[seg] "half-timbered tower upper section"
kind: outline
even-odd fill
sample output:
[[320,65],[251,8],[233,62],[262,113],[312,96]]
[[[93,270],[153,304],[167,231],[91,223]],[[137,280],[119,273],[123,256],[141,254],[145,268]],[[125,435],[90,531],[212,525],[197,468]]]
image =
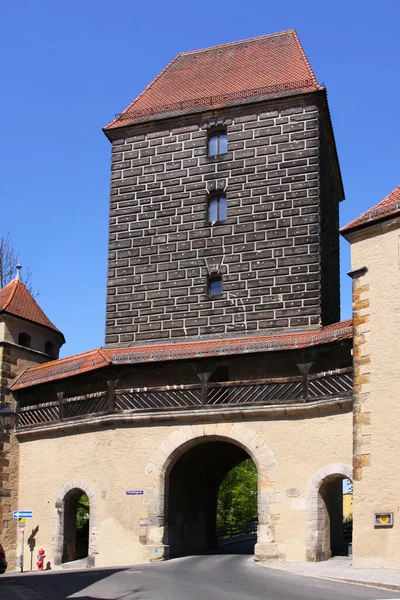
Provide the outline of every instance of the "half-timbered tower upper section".
[[339,320],[339,270],[338,203],[344,196],[325,90],[316,80],[294,30],[178,55],[126,110],[104,129],[112,144],[112,161],[106,339],[106,345],[128,345],[141,341],[191,339],[201,336],[233,336],[270,330],[317,329]]

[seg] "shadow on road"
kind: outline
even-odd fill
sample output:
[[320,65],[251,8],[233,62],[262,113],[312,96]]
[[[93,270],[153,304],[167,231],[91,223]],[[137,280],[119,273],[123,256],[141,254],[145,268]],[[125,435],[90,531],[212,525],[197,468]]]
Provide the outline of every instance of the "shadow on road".
[[[148,594],[149,590],[140,586],[144,585],[150,585],[144,574],[133,582],[134,587],[130,588],[131,580],[127,591],[125,582],[121,587],[120,582],[111,579],[113,575],[125,572],[134,576],[135,571],[131,567],[111,568],[51,571],[42,573],[9,574],[0,578],[0,600],[6,600],[18,598],[36,598],[30,595],[32,590],[38,594],[37,598],[46,600],[95,600],[109,598],[116,600],[126,600],[134,598],[149,598]],[[211,551],[202,552],[197,555],[216,556],[216,565],[218,555],[250,555],[254,553],[254,546],[256,541],[255,536],[253,538],[225,540],[219,547]],[[146,572],[150,565],[142,566],[139,573]],[[167,562],[174,563],[173,559]],[[89,587],[98,584],[93,588]]]
[[[73,571],[71,570],[39,573],[8,575],[0,579],[0,598],[8,599],[7,588],[11,589],[20,586],[34,590],[46,600],[65,600],[78,593],[93,584],[98,583],[102,580],[122,571],[126,570],[126,568],[113,568],[109,569],[96,569]],[[79,600],[93,600],[98,597],[78,595]],[[123,599],[126,593],[119,598]]]

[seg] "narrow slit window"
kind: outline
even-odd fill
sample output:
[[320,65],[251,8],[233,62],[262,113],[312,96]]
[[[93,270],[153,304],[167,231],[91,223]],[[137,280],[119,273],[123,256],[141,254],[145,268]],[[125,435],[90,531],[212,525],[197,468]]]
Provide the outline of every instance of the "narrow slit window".
[[209,199],[208,210],[208,219],[210,223],[218,222],[226,220],[227,216],[227,212],[226,195],[216,195],[218,196],[213,196]]
[[210,277],[208,280],[208,296],[210,297],[221,296],[223,293],[223,284],[222,277],[220,276],[216,276],[214,277]]
[[208,156],[216,156],[222,154],[227,153],[227,136],[226,132],[216,132],[209,135],[208,142]]

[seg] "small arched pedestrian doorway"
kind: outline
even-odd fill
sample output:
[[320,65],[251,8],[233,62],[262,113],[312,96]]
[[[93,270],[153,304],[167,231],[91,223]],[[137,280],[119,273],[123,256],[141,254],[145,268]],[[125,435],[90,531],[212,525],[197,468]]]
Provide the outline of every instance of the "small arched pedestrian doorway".
[[323,561],[335,556],[348,555],[351,540],[346,533],[344,513],[344,481],[351,485],[352,475],[352,469],[346,465],[339,465],[335,464],[326,466],[315,474],[308,484],[307,493],[307,536],[306,559],[310,561]]
[[[240,446],[229,441],[206,440],[188,449],[173,462],[167,472],[166,477],[165,511],[167,516],[167,542],[170,548],[170,557],[179,556],[216,550],[219,543],[217,532],[217,509],[218,493],[222,482],[230,471],[236,466],[250,458],[249,454]],[[251,545],[241,540],[240,543],[230,545],[230,552],[246,552]],[[254,552],[255,534],[254,542],[249,552]]]
[[78,488],[74,488],[67,493],[64,499],[64,530],[63,534],[64,542],[63,546],[62,563],[69,562],[88,557],[89,551],[89,537],[90,511],[89,498],[83,490]]
[[94,559],[97,552],[98,520],[99,513],[93,489],[83,480],[71,480],[60,490],[55,503],[53,523],[53,542],[52,546],[55,566],[59,566],[64,563],[86,558],[87,565],[94,566]]

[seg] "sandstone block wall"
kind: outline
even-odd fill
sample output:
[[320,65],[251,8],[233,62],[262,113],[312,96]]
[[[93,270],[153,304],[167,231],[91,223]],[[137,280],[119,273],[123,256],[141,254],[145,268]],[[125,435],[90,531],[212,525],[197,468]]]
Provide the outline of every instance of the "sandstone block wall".
[[[327,146],[324,150],[324,189],[331,190],[322,204],[320,174],[320,114],[316,104],[299,103],[279,110],[246,108],[212,118],[206,115],[193,115],[177,125],[172,120],[139,126],[113,143],[112,160],[106,338],[106,344],[129,344],[135,342],[213,335],[228,335],[274,329],[317,327],[339,319],[339,290],[332,291],[332,276],[336,283],[338,269],[337,232],[337,195],[332,183],[332,154]],[[208,222],[207,207],[209,194],[216,190],[227,194],[227,220],[212,225]],[[217,157],[207,157],[207,134],[215,126],[226,127],[228,138],[228,153]],[[207,297],[207,276],[218,271],[223,275],[223,298],[211,299]],[[322,205],[329,214],[322,251],[320,226]]]
[[[353,281],[354,349],[354,485],[353,511],[354,519],[354,564],[358,567],[389,567],[396,568],[400,567],[399,474],[400,445],[397,425],[400,421],[400,399],[399,392],[400,370],[397,358],[400,348],[399,304],[400,292],[400,273],[399,269],[400,245],[400,233],[399,222],[394,219],[380,225],[375,225],[351,236],[352,268],[355,272]],[[374,513],[391,512],[394,516],[393,528],[375,528],[374,523]]]

